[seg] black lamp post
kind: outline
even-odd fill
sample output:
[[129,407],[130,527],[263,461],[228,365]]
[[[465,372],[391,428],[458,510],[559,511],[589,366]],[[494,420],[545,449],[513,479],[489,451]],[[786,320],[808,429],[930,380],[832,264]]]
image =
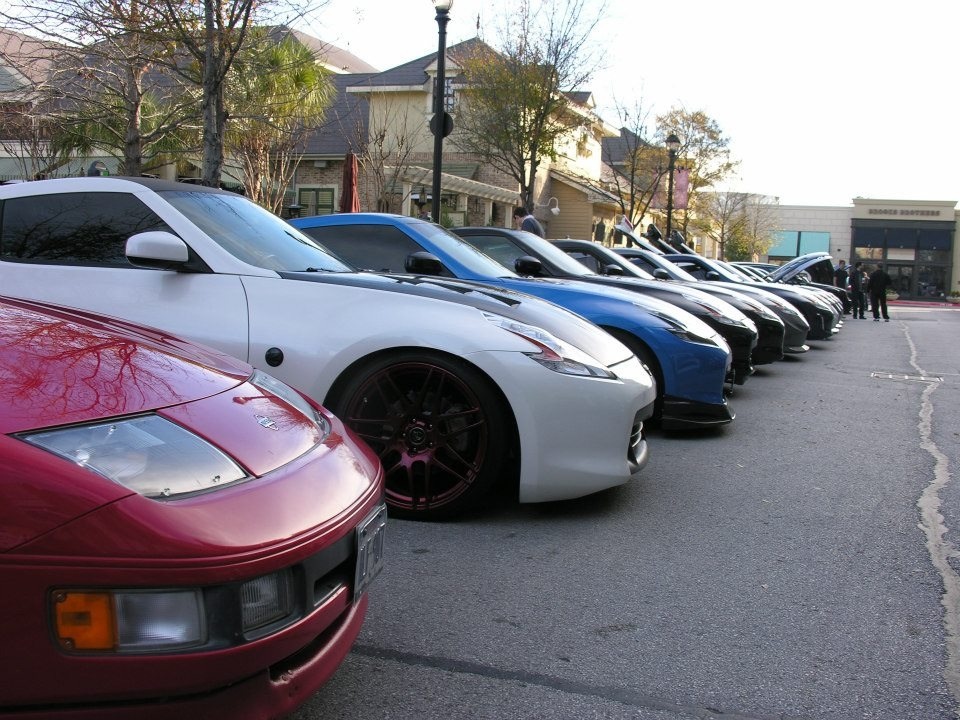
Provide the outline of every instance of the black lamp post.
[[446,26],[449,19],[449,12],[454,0],[433,0],[439,31],[436,80],[434,92],[434,111],[430,126],[434,136],[434,145],[432,189],[432,221],[439,223],[441,219],[441,191],[442,151],[443,137],[449,133],[452,125],[448,119],[444,104],[445,94],[445,62]]
[[681,142],[675,133],[671,133],[666,139],[666,144],[669,156],[668,171],[668,184],[667,203],[666,226],[666,239],[669,244],[671,242],[674,181],[674,173],[677,155]]

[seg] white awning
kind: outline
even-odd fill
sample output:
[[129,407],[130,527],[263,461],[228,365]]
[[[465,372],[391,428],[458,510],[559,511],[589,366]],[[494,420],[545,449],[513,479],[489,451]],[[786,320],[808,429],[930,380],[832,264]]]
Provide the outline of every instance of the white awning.
[[[461,193],[471,196],[483,198],[497,202],[514,205],[519,205],[521,201],[520,193],[459,176],[441,172],[441,187],[443,191]],[[386,177],[395,177],[398,181],[415,185],[422,185],[428,188],[432,188],[433,176],[433,170],[418,166],[410,166],[400,169],[393,167],[384,167]]]

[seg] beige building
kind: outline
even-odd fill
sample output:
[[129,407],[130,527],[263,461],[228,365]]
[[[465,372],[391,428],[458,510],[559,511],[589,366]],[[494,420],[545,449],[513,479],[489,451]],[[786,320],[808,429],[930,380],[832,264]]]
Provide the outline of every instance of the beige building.
[[[287,207],[302,215],[335,212],[339,204],[344,156],[350,151],[358,154],[360,165],[359,187],[362,211],[393,211],[412,216],[430,209],[433,178],[433,137],[428,128],[434,105],[433,90],[437,73],[436,53],[381,72],[343,73],[334,78],[339,93],[324,125],[313,136],[298,170]],[[592,238],[610,235],[618,208],[617,197],[606,190],[601,181],[603,169],[601,146],[603,138],[618,133],[596,116],[594,98],[588,93],[571,93],[569,114],[563,119],[570,125],[570,134],[557,148],[557,160],[545,158],[538,169],[533,212],[544,227],[548,237]],[[460,70],[458,60],[482,42],[475,38],[447,49],[444,105],[454,118],[454,131],[444,140],[441,181],[443,222],[449,225],[512,225],[512,209],[521,203],[518,183],[511,177],[458,150],[456,119]]]
[[797,206],[779,206],[779,226],[778,241],[768,254],[771,261],[782,261],[810,252],[821,251],[830,253],[836,261],[843,259],[850,263],[861,261],[866,266],[882,265],[894,281],[894,286],[904,298],[938,298],[960,289],[960,281],[956,271],[960,266],[960,246],[957,242],[960,214],[957,210],[957,201],[917,201],[886,199],[854,198],[851,206],[837,207]]

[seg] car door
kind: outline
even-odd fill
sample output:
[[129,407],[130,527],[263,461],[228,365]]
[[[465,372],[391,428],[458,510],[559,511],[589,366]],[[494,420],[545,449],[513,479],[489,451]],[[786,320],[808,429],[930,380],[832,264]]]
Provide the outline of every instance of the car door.
[[208,344],[247,361],[248,357],[247,304],[240,277],[206,272],[186,273],[133,267],[124,255],[127,237],[148,230],[171,230],[161,217],[133,194],[120,192],[74,192],[7,198],[0,207],[0,292],[6,295],[81,308],[160,328],[179,336]]

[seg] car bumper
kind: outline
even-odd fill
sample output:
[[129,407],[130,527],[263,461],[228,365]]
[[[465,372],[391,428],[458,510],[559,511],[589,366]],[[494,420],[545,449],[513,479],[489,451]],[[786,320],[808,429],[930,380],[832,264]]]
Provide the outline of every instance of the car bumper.
[[[367,607],[366,595],[355,585],[369,566],[360,563],[358,527],[383,513],[382,473],[373,478],[354,470],[362,459],[339,445],[333,453],[321,448],[251,482],[166,504],[131,495],[71,522],[64,538],[56,530],[17,550],[23,557],[0,553],[0,574],[8,591],[0,594],[0,625],[9,646],[26,648],[21,661],[5,669],[0,691],[0,717],[15,707],[14,717],[75,718],[172,718],[170,707],[180,708],[182,718],[253,718],[266,716],[247,708],[295,708],[320,687],[342,662],[361,627]],[[73,651],[53,637],[50,617],[56,589],[114,588],[199,589],[199,614],[203,631],[195,647],[153,652]],[[280,572],[289,576],[287,612],[269,624],[247,627],[241,612],[242,584]],[[122,551],[96,553],[117,543]],[[334,502],[341,492],[348,502]]]
[[634,356],[611,367],[618,379],[612,380],[565,375],[548,370],[521,353],[493,352],[474,355],[468,358],[498,382],[513,411],[521,443],[518,499],[524,503],[544,502],[577,498],[626,483],[645,467],[649,454],[642,423],[653,414],[656,390],[652,377]]
[[783,345],[785,354],[800,354],[808,351],[809,347],[806,343],[807,336],[809,331],[809,325],[804,320],[802,323],[799,317],[796,322],[785,323],[785,329]]
[[758,339],[751,355],[752,362],[756,365],[771,363],[781,359],[784,354],[785,326],[781,321],[763,321],[755,322],[758,329]]
[[806,338],[812,340],[822,340],[831,338],[836,331],[835,329],[834,314],[828,311],[815,310],[808,313],[804,313],[807,320],[810,325],[810,330]]
[[728,373],[727,380],[736,384],[743,384],[754,371],[752,359],[752,353],[758,342],[758,333],[748,328],[725,325],[718,322],[714,327],[727,343],[730,348],[732,357],[730,369]]
[[[112,700],[103,704],[87,703],[61,707],[46,705],[40,710],[32,711],[28,708],[0,709],[0,718],[41,718],[47,720],[168,720],[175,717],[211,720],[258,720],[290,714],[304,703],[325,684],[349,653],[361,628],[368,606],[368,598],[365,593],[356,603],[349,606],[335,623],[298,651],[255,674],[228,686],[182,698],[163,696],[133,700]],[[208,662],[218,662],[214,656]]]
[[722,426],[729,423],[735,418],[735,414],[726,401],[714,404],[700,403],[680,398],[668,396],[664,398],[661,426],[665,430],[690,430],[705,429]]

